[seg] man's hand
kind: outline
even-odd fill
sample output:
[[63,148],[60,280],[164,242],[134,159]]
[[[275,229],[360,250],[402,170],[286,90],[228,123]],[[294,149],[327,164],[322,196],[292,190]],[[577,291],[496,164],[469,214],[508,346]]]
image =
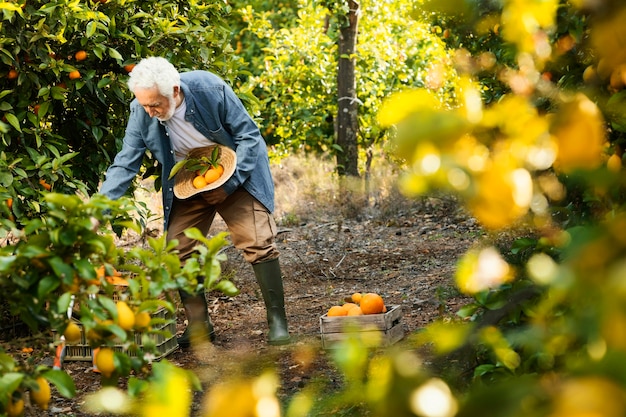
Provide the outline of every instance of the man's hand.
[[216,205],[222,203],[228,196],[228,195],[221,186],[220,188],[205,192],[201,194],[204,199],[208,204],[212,205]]

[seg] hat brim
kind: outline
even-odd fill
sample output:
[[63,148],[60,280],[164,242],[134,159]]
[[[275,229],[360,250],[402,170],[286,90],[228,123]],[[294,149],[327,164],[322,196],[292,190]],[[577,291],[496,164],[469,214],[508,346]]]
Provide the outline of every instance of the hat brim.
[[181,169],[175,176],[174,193],[177,198],[182,199],[187,199],[197,194],[218,188],[224,184],[235,172],[237,160],[236,153],[231,149],[223,145],[212,145],[207,147],[197,148],[191,151],[188,156],[189,159],[198,159],[204,156],[210,157],[215,146],[219,147],[219,163],[223,166],[224,170],[220,178],[204,187],[198,189],[193,186],[193,181],[196,176],[196,173],[185,168]]

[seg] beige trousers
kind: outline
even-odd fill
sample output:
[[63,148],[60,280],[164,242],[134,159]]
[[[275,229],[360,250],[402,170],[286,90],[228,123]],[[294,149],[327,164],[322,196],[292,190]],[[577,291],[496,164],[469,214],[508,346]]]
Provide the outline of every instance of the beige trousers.
[[183,260],[189,258],[198,242],[185,236],[184,231],[189,228],[196,226],[206,237],[217,212],[222,217],[228,228],[233,245],[242,251],[244,259],[251,264],[262,263],[276,258],[280,255],[275,243],[277,228],[272,214],[259,202],[244,189],[240,188],[232,194],[223,202],[217,205],[210,205],[199,195],[184,200],[174,199],[167,232],[167,240],[178,239],[179,258]]

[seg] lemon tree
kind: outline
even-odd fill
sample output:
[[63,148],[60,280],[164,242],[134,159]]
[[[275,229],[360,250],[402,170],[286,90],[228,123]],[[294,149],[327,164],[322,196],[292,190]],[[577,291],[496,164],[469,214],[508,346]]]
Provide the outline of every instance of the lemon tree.
[[[68,340],[77,338],[76,328],[68,324],[67,310],[73,298],[85,309],[82,316],[85,335],[99,336],[88,343],[104,345],[131,339],[133,326],[129,309],[151,314],[160,308],[174,308],[167,300],[155,301],[156,295],[185,284],[187,276],[205,267],[201,260],[184,268],[170,260],[176,257],[163,241],[152,243],[161,249],[159,260],[164,262],[144,271],[130,290],[135,301],[120,313],[112,300],[113,290],[107,281],[100,279],[96,269],[104,264],[108,270],[127,259],[113,246],[113,234],[93,231],[92,218],[111,226],[119,233],[130,227],[140,232],[141,221],[132,220],[122,211],[136,212],[141,209],[128,200],[113,202],[87,198],[96,191],[104,170],[120,147],[131,97],[125,85],[128,73],[141,58],[151,55],[163,55],[182,70],[201,68],[213,70],[234,84],[240,70],[232,56],[227,21],[231,8],[223,2],[192,2],[184,6],[166,1],[27,1],[0,3],[0,170],[0,262],[3,311],[28,325],[34,331],[54,329],[61,334],[69,327]],[[43,372],[0,352],[1,407],[7,406],[12,397],[33,387],[32,380]],[[73,395],[71,379],[57,379],[54,372],[49,374],[64,395]],[[141,369],[141,363],[124,360],[120,375],[127,375],[133,366]],[[234,287],[222,282],[210,271],[214,284],[235,293]],[[133,259],[145,260],[153,255],[147,252],[128,255]],[[157,168],[146,164],[144,175],[157,174]],[[137,218],[147,218],[144,210]],[[152,274],[163,278],[150,280]],[[100,297],[88,297],[101,292]]]
[[[274,2],[238,3],[238,11],[244,23],[240,42],[247,42],[240,52],[249,59],[252,73],[248,83],[264,105],[261,111],[264,138],[275,146],[277,154],[298,151],[336,156],[342,152],[336,141],[338,101],[337,90],[338,53],[337,45],[344,6],[342,2],[311,2],[304,4],[284,3],[280,11],[275,11]],[[355,70],[359,125],[357,139],[359,172],[366,172],[372,146],[384,144],[388,136],[376,121],[376,114],[380,110],[382,99],[390,93],[411,86],[433,85],[443,101],[447,99],[454,81],[454,70],[443,42],[431,29],[429,25],[412,19],[413,4],[409,2],[360,2],[361,11]],[[249,44],[262,46],[266,54],[254,54],[254,45],[249,50]]]
[[[423,89],[394,95],[385,102],[378,121],[395,129],[394,148],[407,163],[400,184],[407,195],[419,196],[439,188],[456,194],[488,232],[483,244],[463,255],[454,274],[459,289],[476,300],[459,311],[459,321],[433,323],[418,338],[420,343],[429,343],[443,356],[457,354],[465,360],[476,359],[476,366],[466,363],[456,371],[469,377],[461,384],[452,376],[445,383],[461,388],[467,395],[462,405],[449,398],[449,415],[469,416],[489,413],[495,406],[486,399],[500,398],[496,406],[504,416],[506,407],[518,409],[531,398],[534,404],[528,412],[534,415],[566,416],[578,410],[614,416],[626,411],[625,402],[608,400],[608,396],[622,396],[625,388],[622,378],[611,370],[619,367],[626,353],[619,328],[624,324],[623,296],[616,288],[624,259],[623,242],[617,231],[624,222],[623,157],[623,128],[615,107],[623,93],[620,68],[624,61],[623,27],[617,23],[625,10],[612,2],[600,2],[595,9],[556,1],[481,3],[475,9],[460,1],[439,2],[427,1],[423,12],[435,14],[447,44],[455,49],[462,81],[453,107],[423,106],[422,97],[434,104],[434,91]],[[498,239],[503,231],[525,234],[506,246]],[[547,396],[535,388],[545,382],[553,391]]]

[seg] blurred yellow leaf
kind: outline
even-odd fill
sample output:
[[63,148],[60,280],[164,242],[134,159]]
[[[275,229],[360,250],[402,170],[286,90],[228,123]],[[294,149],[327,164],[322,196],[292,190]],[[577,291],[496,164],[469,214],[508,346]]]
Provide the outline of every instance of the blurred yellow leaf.
[[440,108],[440,102],[432,92],[424,89],[407,90],[394,94],[383,102],[382,108],[378,115],[379,123],[384,127],[388,127],[397,124],[405,119],[413,113],[420,111],[437,109]]
[[473,327],[472,323],[462,322],[450,322],[436,321],[426,327],[423,331],[416,334],[417,343],[428,344],[432,344],[437,354],[447,354],[463,346],[467,338]]
[[510,369],[515,369],[520,365],[521,361],[519,354],[512,349],[509,343],[498,328],[494,326],[489,326],[482,329],[480,336],[481,340],[489,347],[490,347],[501,364]]
[[562,383],[556,396],[554,403],[554,410],[548,417],[586,417],[590,416],[605,417],[621,417],[625,415],[626,411],[626,394],[622,388],[616,383],[606,378],[595,376],[587,376],[568,380]]
[[554,167],[559,170],[566,173],[578,169],[594,169],[601,165],[603,161],[606,143],[604,120],[597,106],[582,93],[578,93],[572,100],[563,104],[555,116],[552,126],[552,132],[557,144],[558,152]]
[[514,276],[511,268],[494,247],[489,247],[482,249],[477,249],[466,252],[458,263],[457,270],[455,276],[457,285],[461,291],[467,294],[472,294],[492,288],[495,288],[512,280]]
[[188,417],[190,412],[190,408],[192,397],[190,381],[186,371],[167,362],[153,363],[155,379],[150,384],[141,408],[141,415],[147,417],[159,416],[178,417]]
[[510,0],[505,3],[502,15],[502,20],[503,28],[502,33],[504,38],[508,41],[517,45],[520,52],[537,53],[542,56],[549,55],[549,51],[542,51],[543,46],[539,42],[544,41],[547,47],[547,36],[537,36],[541,32],[549,29],[555,24],[556,14],[559,4],[559,0]]
[[482,174],[475,176],[475,194],[468,199],[468,208],[481,224],[490,229],[500,229],[509,227],[526,215],[529,209],[533,193],[533,184],[531,174],[526,170],[515,166],[516,162],[512,156],[508,154],[500,156]]
[[205,399],[205,410],[204,417],[250,417],[254,416],[271,417],[280,417],[280,406],[275,394],[278,384],[276,376],[270,371],[258,377],[246,379],[237,377],[228,379],[227,381],[218,383],[211,388]]
[[608,78],[618,67],[622,63],[626,63],[626,25],[623,24],[626,20],[626,8],[622,8],[617,10],[605,19],[599,20],[594,24],[590,32],[593,46],[599,57],[598,68],[598,75],[603,78]]

